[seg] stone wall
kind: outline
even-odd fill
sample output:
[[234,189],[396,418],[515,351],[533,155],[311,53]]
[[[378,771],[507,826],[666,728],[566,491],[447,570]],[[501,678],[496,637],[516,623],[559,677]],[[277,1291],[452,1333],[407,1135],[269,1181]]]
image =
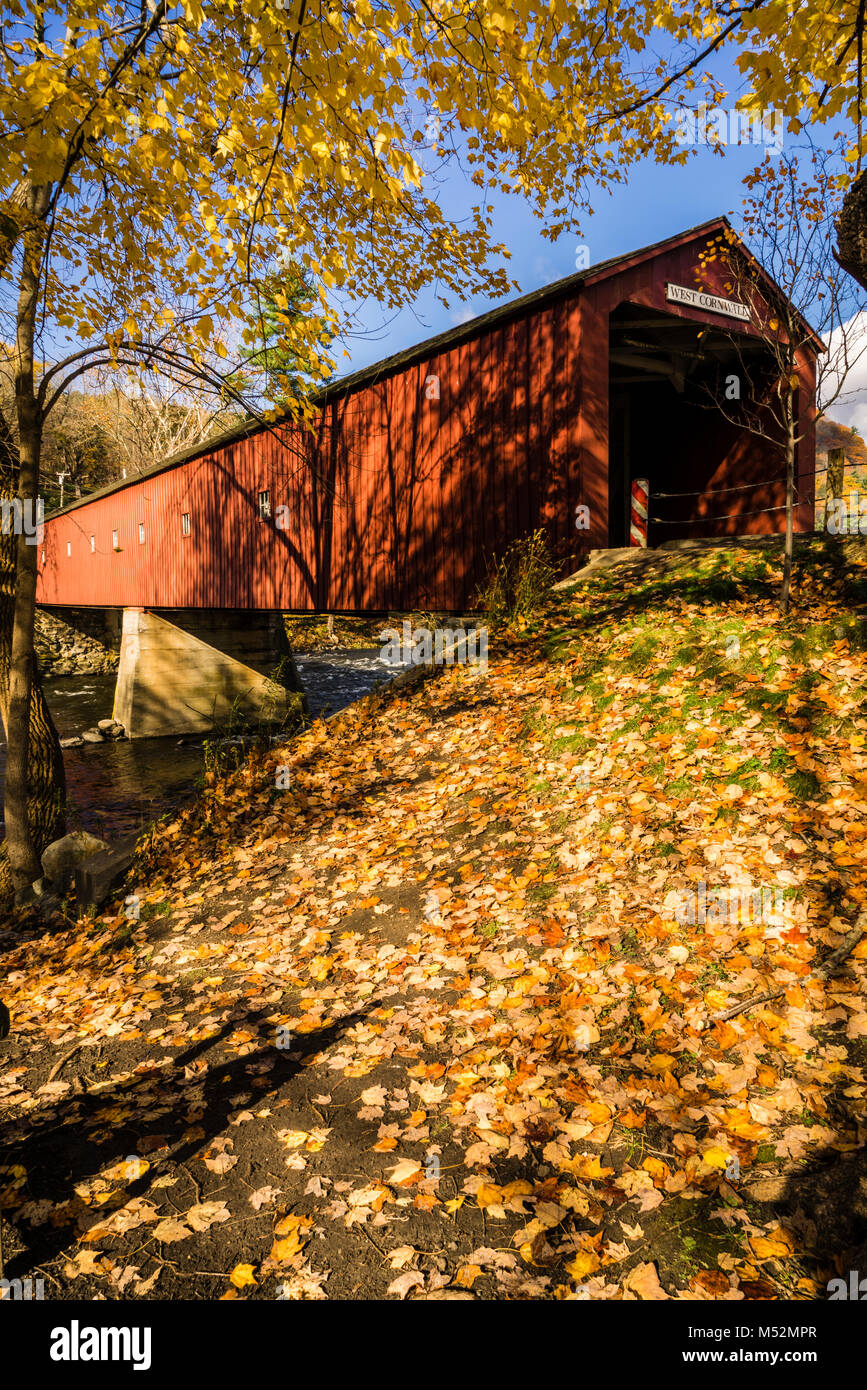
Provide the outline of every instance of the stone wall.
[[116,671],[119,663],[121,628],[121,610],[54,608],[36,610],[35,643],[41,673],[45,676],[93,674]]

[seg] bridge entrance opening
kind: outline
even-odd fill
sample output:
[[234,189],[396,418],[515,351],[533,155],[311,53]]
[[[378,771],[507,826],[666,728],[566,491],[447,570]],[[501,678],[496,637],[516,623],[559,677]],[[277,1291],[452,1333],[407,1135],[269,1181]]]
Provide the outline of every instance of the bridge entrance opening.
[[[651,490],[648,543],[651,547],[665,540],[741,533],[753,508],[770,508],[752,529],[779,530],[784,511],[771,505],[783,502],[784,457],[777,446],[736,422],[757,414],[753,402],[769,389],[773,378],[771,352],[761,340],[736,332],[722,321],[718,327],[626,303],[611,313],[609,335],[609,545],[628,546],[631,485],[635,478],[648,478]],[[761,413],[763,427],[773,432],[773,421],[766,410]],[[752,489],[767,484],[760,496]]]

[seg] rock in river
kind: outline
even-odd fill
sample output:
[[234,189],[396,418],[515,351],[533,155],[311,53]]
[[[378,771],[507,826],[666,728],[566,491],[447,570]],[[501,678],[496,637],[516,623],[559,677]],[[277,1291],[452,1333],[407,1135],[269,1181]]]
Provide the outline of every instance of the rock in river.
[[84,831],[75,831],[64,836],[48,845],[41,856],[41,862],[44,874],[52,886],[64,890],[69,882],[75,869],[79,865],[89,856],[109,848],[105,842]]

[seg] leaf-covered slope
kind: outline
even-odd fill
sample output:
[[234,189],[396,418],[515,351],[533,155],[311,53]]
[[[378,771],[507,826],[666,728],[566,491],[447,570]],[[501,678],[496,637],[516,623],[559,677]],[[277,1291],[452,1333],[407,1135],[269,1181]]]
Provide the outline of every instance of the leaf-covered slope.
[[[867,549],[855,541],[799,551],[798,609],[784,622],[775,611],[779,558],[763,550],[657,555],[641,573],[610,569],[561,593],[518,634],[492,634],[489,671],[447,670],[418,688],[368,702],[209,789],[204,807],[158,831],[137,865],[140,923],[115,915],[5,949],[16,1036],[0,1076],[7,1273],[48,1270],[52,1296],[290,1298],[431,1297],[644,1299],[823,1297],[844,1251],[855,1259],[867,1228],[859,1207],[864,1119],[864,940],[827,982],[811,974],[842,941],[866,899]],[[758,914],[731,910],[733,889],[767,889]],[[719,1021],[734,1006],[780,989],[782,997]],[[291,766],[291,786],[277,787],[275,766]],[[81,1046],[49,1082],[49,1071],[79,1042]]]

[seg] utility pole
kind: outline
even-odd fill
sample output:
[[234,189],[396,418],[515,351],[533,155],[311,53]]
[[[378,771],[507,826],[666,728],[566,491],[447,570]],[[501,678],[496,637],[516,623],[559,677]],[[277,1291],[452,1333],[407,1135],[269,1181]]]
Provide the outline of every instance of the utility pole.
[[59,505],[61,509],[63,507],[64,485],[64,480],[67,475],[67,471],[57,473],[60,490],[60,496]]

